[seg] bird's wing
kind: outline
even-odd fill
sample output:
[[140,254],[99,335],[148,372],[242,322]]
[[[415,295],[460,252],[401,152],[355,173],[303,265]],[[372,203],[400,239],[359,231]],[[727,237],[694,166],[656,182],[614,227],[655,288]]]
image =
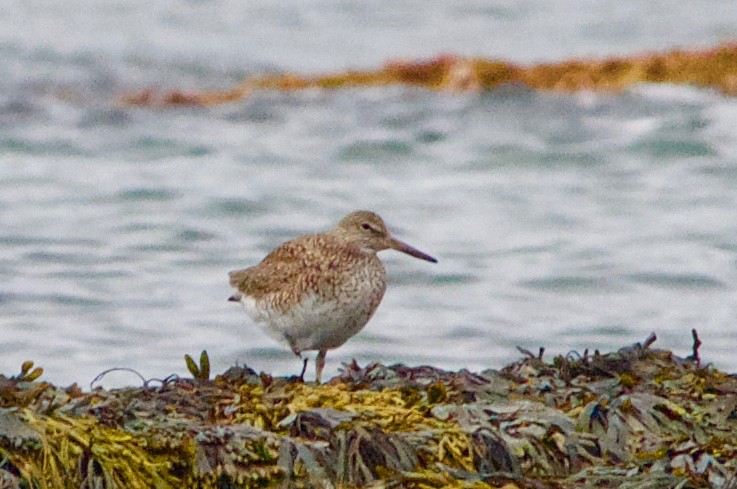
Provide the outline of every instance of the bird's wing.
[[327,269],[336,267],[338,263],[345,261],[344,254],[360,253],[325,235],[311,235],[301,237],[283,244],[271,252],[256,266],[230,272],[230,284],[242,294],[258,299],[271,294],[278,296],[277,302],[288,297],[298,298],[306,293],[331,285],[326,283],[333,274],[324,273]]
[[229,271],[230,285],[243,294],[257,298],[265,294],[276,292],[282,290],[289,285],[291,279],[299,267],[299,261],[294,257],[278,260],[268,259],[274,255],[272,251],[259,265],[240,270]]

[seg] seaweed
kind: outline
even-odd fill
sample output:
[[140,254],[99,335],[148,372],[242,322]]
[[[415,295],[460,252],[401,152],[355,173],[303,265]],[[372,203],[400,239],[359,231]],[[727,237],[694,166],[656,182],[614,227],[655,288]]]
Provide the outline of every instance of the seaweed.
[[574,352],[545,359],[543,348],[536,354],[523,350],[521,359],[497,370],[450,372],[427,366],[345,364],[340,374],[325,385],[306,384],[298,378],[278,378],[238,365],[211,379],[207,354],[203,351],[198,365],[187,356],[192,378],[142,379],[142,386],[111,390],[95,387],[85,393],[75,385],[63,389],[40,380],[42,372],[27,361],[16,376],[0,376],[0,487],[75,487],[98,488],[129,487],[353,487],[357,486],[414,487],[694,487],[737,488],[737,378],[704,364],[698,353],[700,341],[695,330],[693,353],[685,358],[653,347],[656,336],[609,353]]
[[162,94],[150,88],[121,96],[120,101],[124,105],[147,106],[209,106],[240,101],[259,90],[273,90],[288,91],[310,89],[336,89],[358,87],[396,85],[448,92],[489,91],[513,84],[535,90],[566,92],[590,91],[619,92],[640,83],[663,83],[686,84],[716,90],[727,96],[737,95],[737,43],[726,42],[712,48],[688,50],[678,49],[663,53],[652,53],[602,59],[577,59],[526,66],[502,60],[443,55],[427,60],[392,60],[377,69],[364,71],[353,70],[316,76],[304,76],[292,73],[248,77],[232,88],[224,91],[185,91],[174,89]]

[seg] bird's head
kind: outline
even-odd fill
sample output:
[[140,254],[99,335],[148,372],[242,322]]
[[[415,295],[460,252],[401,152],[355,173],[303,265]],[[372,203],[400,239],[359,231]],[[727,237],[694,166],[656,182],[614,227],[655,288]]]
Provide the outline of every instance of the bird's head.
[[372,211],[354,211],[343,218],[332,231],[336,235],[359,246],[362,250],[366,250],[374,253],[387,249],[394,249],[426,261],[437,263],[436,259],[393,237],[389,232],[382,218]]

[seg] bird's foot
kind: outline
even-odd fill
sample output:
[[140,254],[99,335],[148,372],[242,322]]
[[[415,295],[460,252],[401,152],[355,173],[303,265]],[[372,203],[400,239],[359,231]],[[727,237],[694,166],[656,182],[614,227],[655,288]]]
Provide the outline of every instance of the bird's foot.
[[309,358],[304,358],[303,361],[303,366],[301,371],[299,375],[293,375],[287,378],[288,383],[303,383],[304,385],[304,375],[307,367],[308,359]]
[[305,374],[308,362],[308,358],[304,358],[303,361],[303,367],[299,376],[298,379],[300,382],[304,383],[304,374]]

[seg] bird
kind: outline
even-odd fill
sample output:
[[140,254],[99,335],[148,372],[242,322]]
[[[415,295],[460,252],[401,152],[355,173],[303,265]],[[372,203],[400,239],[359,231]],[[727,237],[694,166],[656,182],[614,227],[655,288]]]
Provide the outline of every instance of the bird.
[[[381,217],[372,211],[361,210],[352,212],[340,220],[336,226],[325,232],[297,237],[280,245],[272,251],[256,266],[229,272],[230,285],[236,290],[228,300],[241,303],[252,320],[278,341],[285,342],[297,357],[302,358],[302,352],[316,350],[316,384],[320,383],[327,352],[340,346],[363,329],[378,307],[385,293],[387,281],[384,265],[377,255],[380,250],[393,249],[425,261],[437,263],[435,258],[393,237]],[[305,358],[301,378],[308,363]]]

